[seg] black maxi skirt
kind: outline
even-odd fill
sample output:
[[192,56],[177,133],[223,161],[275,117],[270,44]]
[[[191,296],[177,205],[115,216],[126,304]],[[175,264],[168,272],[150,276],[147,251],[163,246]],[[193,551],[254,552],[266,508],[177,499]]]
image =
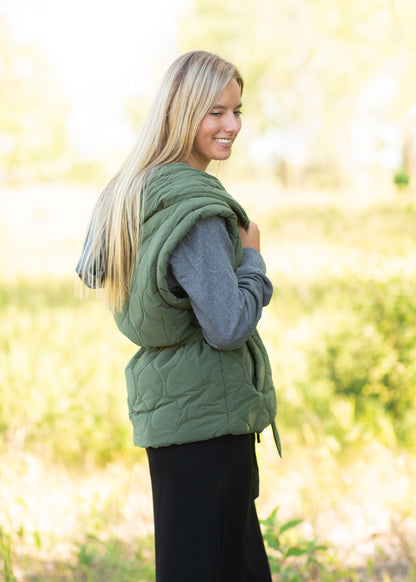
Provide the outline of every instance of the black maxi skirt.
[[155,532],[156,582],[271,582],[271,575],[254,502],[258,479],[254,440],[254,434],[236,436],[230,435],[194,443],[157,448],[147,448],[152,486]]

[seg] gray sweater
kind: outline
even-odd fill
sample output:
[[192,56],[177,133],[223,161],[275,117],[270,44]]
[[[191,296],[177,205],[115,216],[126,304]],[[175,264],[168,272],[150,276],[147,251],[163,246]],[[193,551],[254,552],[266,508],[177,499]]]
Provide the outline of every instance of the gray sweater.
[[[265,274],[266,268],[261,254],[253,248],[244,248],[242,264],[234,272],[234,251],[223,219],[218,216],[198,221],[175,249],[169,260],[167,279],[170,290],[179,297],[188,296],[195,314],[201,326],[204,337],[209,344],[216,349],[231,350],[240,347],[253,333],[261,316],[262,308],[270,302],[273,290],[272,284]],[[87,265],[86,284],[93,288],[101,286],[103,273],[96,273],[92,267]],[[84,264],[85,249],[91,244],[89,231],[84,244],[84,249],[76,268],[77,273],[81,276]]]
[[234,252],[223,218],[213,217],[198,221],[185,237],[177,246],[169,259],[168,269],[168,284],[171,291],[177,296],[188,296],[192,307],[201,326],[205,340],[215,349],[230,350],[235,349],[244,344],[254,331],[261,316],[262,308],[270,302],[273,290],[272,284],[265,274],[266,268],[261,254],[253,248],[244,248],[242,264],[234,271]]

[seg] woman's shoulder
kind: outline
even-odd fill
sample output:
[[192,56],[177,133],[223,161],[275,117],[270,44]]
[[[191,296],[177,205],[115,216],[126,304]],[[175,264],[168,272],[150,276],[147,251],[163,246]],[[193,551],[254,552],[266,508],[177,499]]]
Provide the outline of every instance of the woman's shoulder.
[[244,210],[238,202],[229,194],[221,183],[215,176],[179,162],[160,166],[154,169],[147,183],[145,203],[148,213],[152,214],[158,210],[180,204],[185,205],[189,208],[212,208],[212,214],[227,216],[231,213],[235,214],[242,225],[248,225],[248,218]]

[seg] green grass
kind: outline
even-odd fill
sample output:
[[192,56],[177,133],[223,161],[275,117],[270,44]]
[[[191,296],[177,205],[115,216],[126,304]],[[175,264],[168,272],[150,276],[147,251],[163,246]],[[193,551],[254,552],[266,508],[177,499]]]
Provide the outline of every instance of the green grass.
[[[266,514],[279,504],[282,517],[277,526],[269,519],[265,525],[274,570],[281,580],[394,580],[394,570],[382,567],[395,554],[397,568],[404,566],[409,581],[416,567],[411,520],[416,473],[414,461],[416,414],[416,310],[415,305],[416,209],[411,201],[357,208],[336,204],[280,205],[257,220],[262,225],[262,245],[276,292],[261,321],[261,331],[269,351],[278,388],[279,422],[284,448],[284,462],[278,465],[266,442],[258,454],[264,465],[262,486]],[[140,474],[147,473],[143,452],[134,448],[127,410],[124,367],[137,348],[120,335],[99,298],[77,299],[72,278],[55,280],[52,276],[2,280],[0,287],[0,427],[1,479],[0,512],[2,574],[5,580],[70,580],[151,580],[153,558],[149,527],[130,533],[137,515],[151,515],[148,483],[143,494]],[[391,532],[389,543],[373,542],[374,550],[365,563],[356,557],[357,542],[351,538],[351,554],[346,556],[325,536],[342,527],[343,496],[364,513],[374,502],[374,523],[386,507],[397,522],[401,537]],[[62,529],[37,506],[46,494],[54,508],[66,507],[78,517]],[[306,524],[313,533],[305,537],[293,535]],[[321,543],[314,530],[325,532]],[[55,519],[64,519],[59,508]],[[333,528],[324,524],[333,519]]]
[[6,445],[18,439],[22,447],[37,451],[44,457],[67,464],[104,463],[128,453],[132,441],[126,411],[126,400],[123,371],[125,363],[135,349],[118,334],[112,319],[95,298],[83,300],[75,298],[73,281],[59,282],[19,281],[3,285],[0,296],[0,305],[3,315],[3,323],[1,332],[0,376],[2,395],[0,407],[0,430]]

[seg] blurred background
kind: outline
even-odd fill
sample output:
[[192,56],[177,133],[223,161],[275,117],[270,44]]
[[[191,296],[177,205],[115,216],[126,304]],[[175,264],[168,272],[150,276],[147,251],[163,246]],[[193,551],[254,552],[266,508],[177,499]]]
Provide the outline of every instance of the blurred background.
[[5,581],[153,581],[152,497],[144,452],[133,447],[127,411],[123,369],[136,348],[118,333],[99,296],[77,297],[74,271],[90,214],[99,194],[129,153],[165,69],[179,53],[195,48],[210,49],[237,64],[244,78],[243,127],[230,161],[210,168],[262,228],[262,249],[275,290],[271,305],[265,311],[259,327],[271,357],[279,404],[278,421],[284,448],[284,460],[278,460],[267,430],[258,449],[262,492],[258,501],[275,580],[416,581],[416,442],[416,308],[414,300],[416,253],[416,3],[412,0],[258,0],[254,3],[247,0],[119,0],[116,4],[105,0],[0,0],[0,567]]

